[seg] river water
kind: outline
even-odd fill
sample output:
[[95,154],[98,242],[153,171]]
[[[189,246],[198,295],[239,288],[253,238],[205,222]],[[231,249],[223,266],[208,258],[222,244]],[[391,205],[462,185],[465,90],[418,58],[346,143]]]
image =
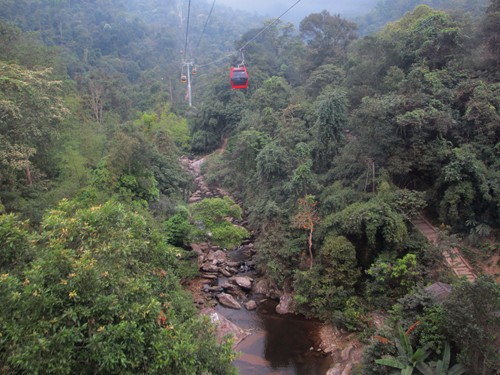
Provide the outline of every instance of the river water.
[[236,350],[242,354],[234,363],[242,375],[260,374],[305,375],[325,375],[332,364],[331,358],[317,351],[318,343],[317,333],[320,327],[320,323],[304,319],[298,316],[279,316],[274,311],[277,302],[267,301],[259,304],[258,310],[253,311],[228,309],[221,306],[217,306],[217,311],[231,321],[242,328],[250,330],[251,334],[238,344]]
[[[248,295],[247,299],[254,299],[258,304],[258,308],[253,311],[249,311],[244,308],[237,310],[230,309],[220,305],[215,308],[217,312],[241,328],[251,332],[248,336],[238,344],[235,349],[241,354],[234,363],[241,375],[325,375],[332,364],[331,357],[318,350],[319,344],[318,333],[321,323],[295,315],[284,316],[278,315],[275,311],[277,301],[265,300],[265,296],[253,295]],[[207,197],[209,190],[200,172],[200,167],[206,158],[194,161],[185,161],[195,178],[198,189],[190,198],[191,202]],[[238,262],[250,260],[250,255],[241,251],[241,247],[228,253],[228,258]],[[222,285],[228,278],[218,277],[217,284]],[[245,272],[246,276],[255,277],[254,272]],[[220,192],[211,192],[210,196],[218,196]],[[192,199],[197,196],[196,200]]]
[[[278,302],[266,299],[261,295],[248,295],[248,299],[254,299],[258,304],[258,308],[253,311],[247,311],[244,307],[240,310],[236,310],[217,305],[216,311],[241,328],[252,333],[238,344],[235,349],[240,352],[240,356],[234,363],[241,375],[264,375],[268,374],[279,375],[325,375],[332,364],[332,358],[319,350],[319,340],[318,333],[321,326],[320,322],[306,319],[298,315],[279,315],[274,311]],[[237,251],[229,256],[234,260],[242,260],[241,255]],[[254,277],[252,272],[239,274]],[[218,283],[222,283],[226,280],[222,279]]]

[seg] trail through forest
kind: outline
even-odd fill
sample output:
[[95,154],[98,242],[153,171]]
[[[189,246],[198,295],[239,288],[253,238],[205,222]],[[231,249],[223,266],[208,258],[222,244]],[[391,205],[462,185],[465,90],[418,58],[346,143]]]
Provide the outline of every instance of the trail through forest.
[[464,258],[457,247],[446,244],[440,239],[438,230],[426,219],[420,216],[412,221],[413,225],[425,236],[430,243],[437,246],[440,245],[444,245],[443,256],[447,266],[449,266],[458,277],[462,277],[464,276],[471,282],[475,280],[476,276],[471,266]]

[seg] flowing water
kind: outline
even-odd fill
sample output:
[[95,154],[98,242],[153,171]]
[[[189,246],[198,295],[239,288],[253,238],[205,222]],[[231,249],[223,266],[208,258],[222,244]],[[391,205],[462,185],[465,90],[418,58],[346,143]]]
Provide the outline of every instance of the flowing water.
[[[240,310],[234,310],[218,305],[216,311],[241,328],[252,333],[238,344],[235,349],[242,354],[233,362],[241,375],[265,375],[270,374],[279,375],[325,375],[332,364],[331,358],[323,353],[318,349],[319,344],[318,333],[321,324],[315,321],[307,320],[299,316],[282,316],[275,313],[276,301],[264,300],[265,296],[251,295],[246,297],[256,300],[258,307],[255,311],[248,311],[244,307]],[[189,168],[195,177],[198,190],[190,197],[190,201],[195,201],[208,196],[209,189],[200,173],[200,167],[206,158],[194,161],[183,161],[189,163]],[[230,251],[229,258],[234,261],[243,262],[250,259],[251,255],[247,253],[241,247],[234,251]],[[217,281],[220,286],[228,279],[220,276]],[[210,196],[220,196],[226,194],[219,192],[210,192]],[[253,271],[243,273],[248,276],[254,277]]]
[[[276,301],[266,300],[264,296],[254,295],[249,297],[258,302],[258,308],[253,311],[249,311],[244,308],[237,310],[226,308],[220,305],[216,307],[216,311],[238,326],[252,333],[236,346],[236,350],[242,354],[234,363],[241,375],[263,375],[267,374],[298,375],[324,375],[332,365],[331,357],[318,350],[319,344],[318,331],[322,324],[316,321],[309,320],[297,315],[278,315],[275,311]],[[237,251],[232,254],[231,259],[242,260],[241,255]],[[253,277],[252,272],[243,274]],[[222,279],[218,283],[222,283],[226,280]]]

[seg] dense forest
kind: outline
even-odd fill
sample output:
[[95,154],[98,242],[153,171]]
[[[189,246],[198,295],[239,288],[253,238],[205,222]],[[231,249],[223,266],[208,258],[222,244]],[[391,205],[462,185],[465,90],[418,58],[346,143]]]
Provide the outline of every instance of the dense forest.
[[[257,249],[255,259],[257,271],[280,290],[293,294],[296,311],[357,333],[366,346],[363,360],[352,373],[385,375],[394,367],[402,374],[495,374],[499,367],[500,297],[499,279],[500,175],[500,1],[381,1],[376,9],[357,23],[322,10],[305,17],[299,25],[265,20],[221,7],[212,13],[209,3],[194,2],[188,13],[184,1],[94,0],[0,1],[0,373],[123,373],[234,374],[231,340],[218,341],[206,318],[200,317],[183,285],[198,273],[189,244],[209,234],[228,250],[250,233],[222,219],[243,214],[230,199],[203,201],[195,206],[186,204],[194,182],[178,162],[181,155],[211,155],[202,170],[211,185],[223,188],[240,201]],[[457,277],[443,265],[442,249],[429,244],[411,222],[421,214],[438,226],[443,240],[459,247],[479,277],[473,282]],[[251,79],[248,90],[231,90],[228,68],[239,63],[241,47]],[[194,107],[186,104],[186,87],[180,80],[185,56],[191,56],[199,70],[193,81]],[[436,301],[425,287],[437,282],[454,285],[445,301]],[[370,322],[375,311],[386,316],[385,325],[378,329]]]

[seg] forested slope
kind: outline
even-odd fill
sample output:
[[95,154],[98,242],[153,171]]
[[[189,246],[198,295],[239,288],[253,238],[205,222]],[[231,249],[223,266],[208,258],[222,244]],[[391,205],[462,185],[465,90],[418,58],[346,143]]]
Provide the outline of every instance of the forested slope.
[[438,10],[442,10],[453,13],[465,13],[469,16],[476,18],[481,16],[489,3],[488,0],[480,0],[476,1],[464,0],[422,0],[400,1],[380,0],[374,9],[364,16],[356,20],[360,27],[361,33],[365,35],[379,30],[388,23],[396,20],[400,18],[406,13],[413,10],[417,5],[427,5]]
[[[215,82],[202,107],[193,118],[193,149],[206,152],[216,148],[222,138],[229,137],[226,153],[213,159],[208,175],[243,199],[253,228],[258,234],[258,262],[262,272],[284,290],[293,291],[298,310],[352,329],[370,333],[370,311],[380,308],[391,311],[390,323],[408,328],[417,320],[422,324],[412,333],[412,345],[429,346],[440,352],[448,340],[469,373],[493,373],[498,363],[494,340],[499,321],[486,313],[499,308],[498,283],[486,276],[472,286],[465,282],[453,290],[450,302],[464,297],[463,304],[436,305],[422,287],[436,281],[453,282],[453,277],[443,271],[441,254],[427,244],[411,224],[411,219],[423,211],[449,233],[457,233],[482,249],[482,254],[467,252],[478,266],[480,257],[497,262],[498,245],[483,240],[498,233],[500,205],[498,150],[500,134],[498,67],[498,1],[493,1],[477,22],[460,12],[447,13],[421,5],[376,33],[359,40],[355,24],[325,11],[304,18],[296,35],[281,23],[246,48],[246,61],[253,81],[248,92],[228,92],[225,83]],[[367,350],[364,373],[385,373],[382,366],[373,364],[374,357],[389,354],[398,333],[384,330],[382,339]],[[471,329],[464,307],[473,304],[468,293],[487,294],[489,303],[473,313],[480,322],[474,340],[465,333]],[[244,36],[236,45],[244,45],[257,30]],[[474,347],[473,340],[481,341],[482,354]]]
[[[0,224],[1,268],[0,373],[96,373],[233,373],[230,343],[216,343],[181,288],[181,282],[195,274],[188,245],[205,227],[185,203],[192,182],[177,162],[181,153],[208,154],[227,141],[224,153],[215,153],[205,168],[208,180],[241,199],[256,241],[258,271],[280,289],[294,294],[296,310],[359,333],[370,345],[358,372],[384,375],[389,368],[374,360],[396,355],[395,342],[410,338],[412,348],[427,348],[430,356],[421,363],[437,369],[437,362],[451,347],[452,363],[461,363],[469,374],[494,374],[498,366],[497,336],[500,287],[493,277],[482,274],[475,283],[455,279],[442,265],[442,254],[413,229],[410,219],[423,212],[449,235],[459,235],[481,251],[476,263],[496,255],[500,205],[499,0],[492,0],[476,19],[461,12],[477,2],[462,2],[449,13],[421,5],[373,34],[359,39],[357,24],[323,10],[305,17],[298,28],[283,22],[259,24],[225,10],[215,15],[195,54],[200,70],[193,86],[196,106],[190,109],[184,100],[185,88],[179,81],[186,17],[182,2],[146,1],[5,1],[0,1]],[[250,89],[231,91],[228,79],[229,64],[240,63],[236,50],[243,46],[250,77]],[[208,3],[193,6],[192,47],[196,45],[210,8]],[[423,287],[437,281],[455,284],[446,302],[437,303]],[[387,326],[375,334],[370,315],[375,309],[387,312]],[[215,214],[226,231],[228,226],[220,207],[204,212],[207,224]],[[417,359],[402,355],[403,367],[417,367]],[[399,326],[413,331],[398,336]]]
[[[164,220],[175,215],[177,205],[183,206],[191,180],[178,164],[178,156],[189,149],[189,132],[187,121],[180,115],[185,107],[184,90],[180,82],[182,38],[178,31],[186,11],[178,2],[86,1],[0,1],[0,12],[0,299],[3,307],[0,314],[0,373],[166,373],[185,374],[206,373],[229,374],[236,372],[231,363],[234,354],[228,341],[218,342],[208,322],[199,316],[181,283],[196,273],[189,250],[183,249],[175,234],[162,226]],[[199,51],[225,52],[230,40],[227,35],[239,35],[238,15],[223,16],[236,21],[221,21],[220,15],[211,20],[220,33],[199,43]],[[199,31],[205,22],[209,7],[197,10],[193,28]]]

